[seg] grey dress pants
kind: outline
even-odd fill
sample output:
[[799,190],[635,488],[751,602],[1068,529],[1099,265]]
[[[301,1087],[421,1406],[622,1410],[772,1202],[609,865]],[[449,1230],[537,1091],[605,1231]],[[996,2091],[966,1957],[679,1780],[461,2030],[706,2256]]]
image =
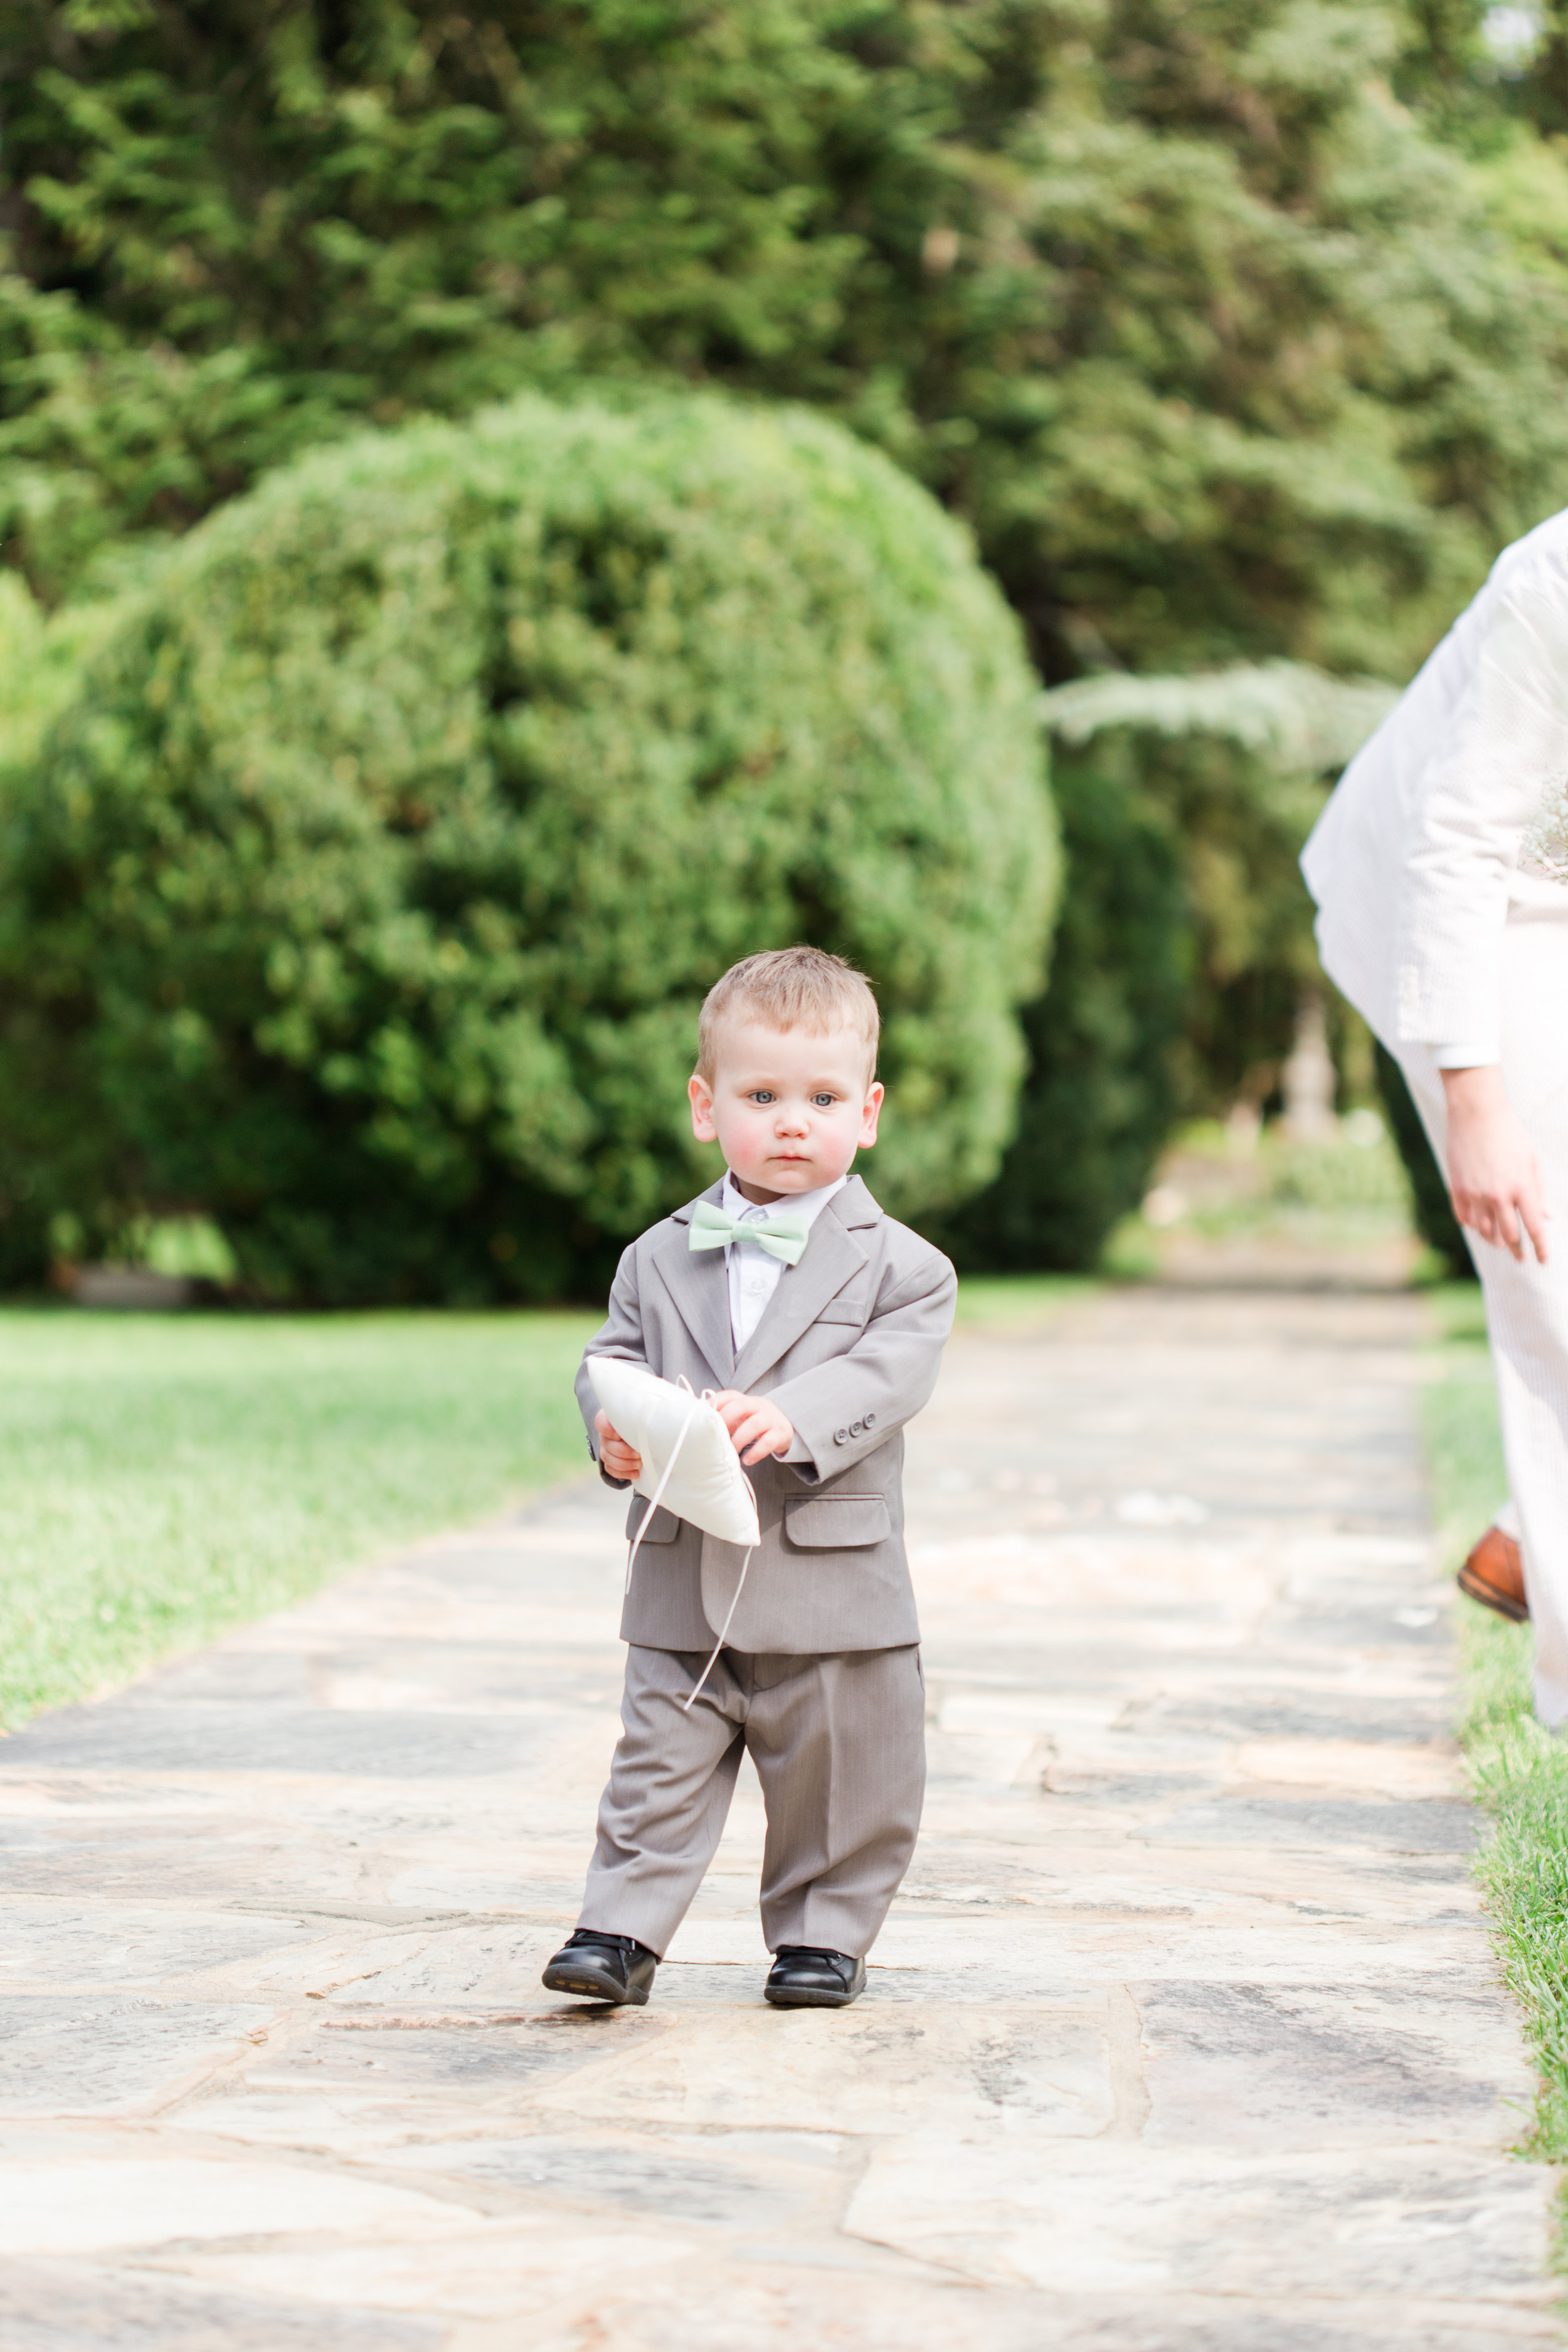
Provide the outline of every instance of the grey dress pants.
[[621,1737],[603,1798],[579,1926],[635,1937],[662,1957],[717,1851],[744,1748],[756,1767],[768,1816],[760,1906],[766,1946],[807,1945],[862,1957],[869,1950],[909,1864],[917,1836],[924,1789],[924,1696],[918,1646],[815,1655],[756,1654],[723,1650],[689,1714],[681,1711],[707,1661],[704,1654],[628,1647]]

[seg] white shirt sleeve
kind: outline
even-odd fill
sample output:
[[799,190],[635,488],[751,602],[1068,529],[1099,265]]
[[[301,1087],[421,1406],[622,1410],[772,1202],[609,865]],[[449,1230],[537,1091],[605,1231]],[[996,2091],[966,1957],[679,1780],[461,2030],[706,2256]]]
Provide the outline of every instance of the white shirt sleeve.
[[1436,1047],[1440,1067],[1496,1064],[1500,1059],[1502,938],[1512,881],[1531,830],[1541,825],[1568,774],[1568,582],[1556,565],[1539,562],[1521,571],[1495,602],[1468,688],[1452,718],[1447,742],[1435,746],[1411,817],[1398,927],[1398,1040]]

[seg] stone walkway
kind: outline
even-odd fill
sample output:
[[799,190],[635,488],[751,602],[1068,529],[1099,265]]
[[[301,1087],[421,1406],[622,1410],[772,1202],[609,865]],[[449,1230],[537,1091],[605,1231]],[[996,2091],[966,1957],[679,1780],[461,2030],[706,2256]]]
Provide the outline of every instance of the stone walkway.
[[6,2352],[1467,2352],[1556,2340],[1544,2278],[1550,2177],[1509,2157],[1531,2087],[1466,1868],[1475,1829],[1449,1741],[1450,1635],[1426,1541],[1412,1409],[1423,1310],[1401,1296],[1192,1292],[1114,1294],[1033,1331],[961,1337],[912,1444],[911,1502],[933,1735],[925,1835],[858,2007],[845,2014],[767,2011],[753,1897],[762,1823],[749,1769],[718,1866],[643,2011],[595,2012],[542,1994],[538,1968],[572,1916],[616,1712],[617,1506],[584,1486],[503,1528],[436,1542],[98,1705],[47,1718],[0,1748],[0,1831],[8,1880],[0,2036],[0,2337]]

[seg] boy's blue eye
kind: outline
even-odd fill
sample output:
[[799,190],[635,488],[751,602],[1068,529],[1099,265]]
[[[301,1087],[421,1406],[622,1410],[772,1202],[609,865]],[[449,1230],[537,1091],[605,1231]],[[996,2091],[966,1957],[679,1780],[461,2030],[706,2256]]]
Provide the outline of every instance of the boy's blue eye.
[[837,1097],[831,1092],[824,1092],[816,1095],[813,1097],[814,1104],[820,1108],[831,1108]]
[[770,1102],[774,1098],[770,1089],[754,1089],[752,1099],[759,1103]]

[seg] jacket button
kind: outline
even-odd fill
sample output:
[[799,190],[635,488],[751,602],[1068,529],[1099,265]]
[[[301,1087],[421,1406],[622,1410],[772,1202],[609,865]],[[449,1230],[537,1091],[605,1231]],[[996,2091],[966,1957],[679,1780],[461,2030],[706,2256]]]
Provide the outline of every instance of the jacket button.
[[850,1433],[847,1428],[840,1428],[835,1433],[835,1443],[839,1445],[845,1445],[848,1441]]
[[864,1428],[868,1431],[874,1428],[877,1417],[874,1412],[867,1414],[864,1418]]
[[858,1420],[850,1424],[850,1434],[857,1437],[863,1433],[865,1425],[863,1422]]

